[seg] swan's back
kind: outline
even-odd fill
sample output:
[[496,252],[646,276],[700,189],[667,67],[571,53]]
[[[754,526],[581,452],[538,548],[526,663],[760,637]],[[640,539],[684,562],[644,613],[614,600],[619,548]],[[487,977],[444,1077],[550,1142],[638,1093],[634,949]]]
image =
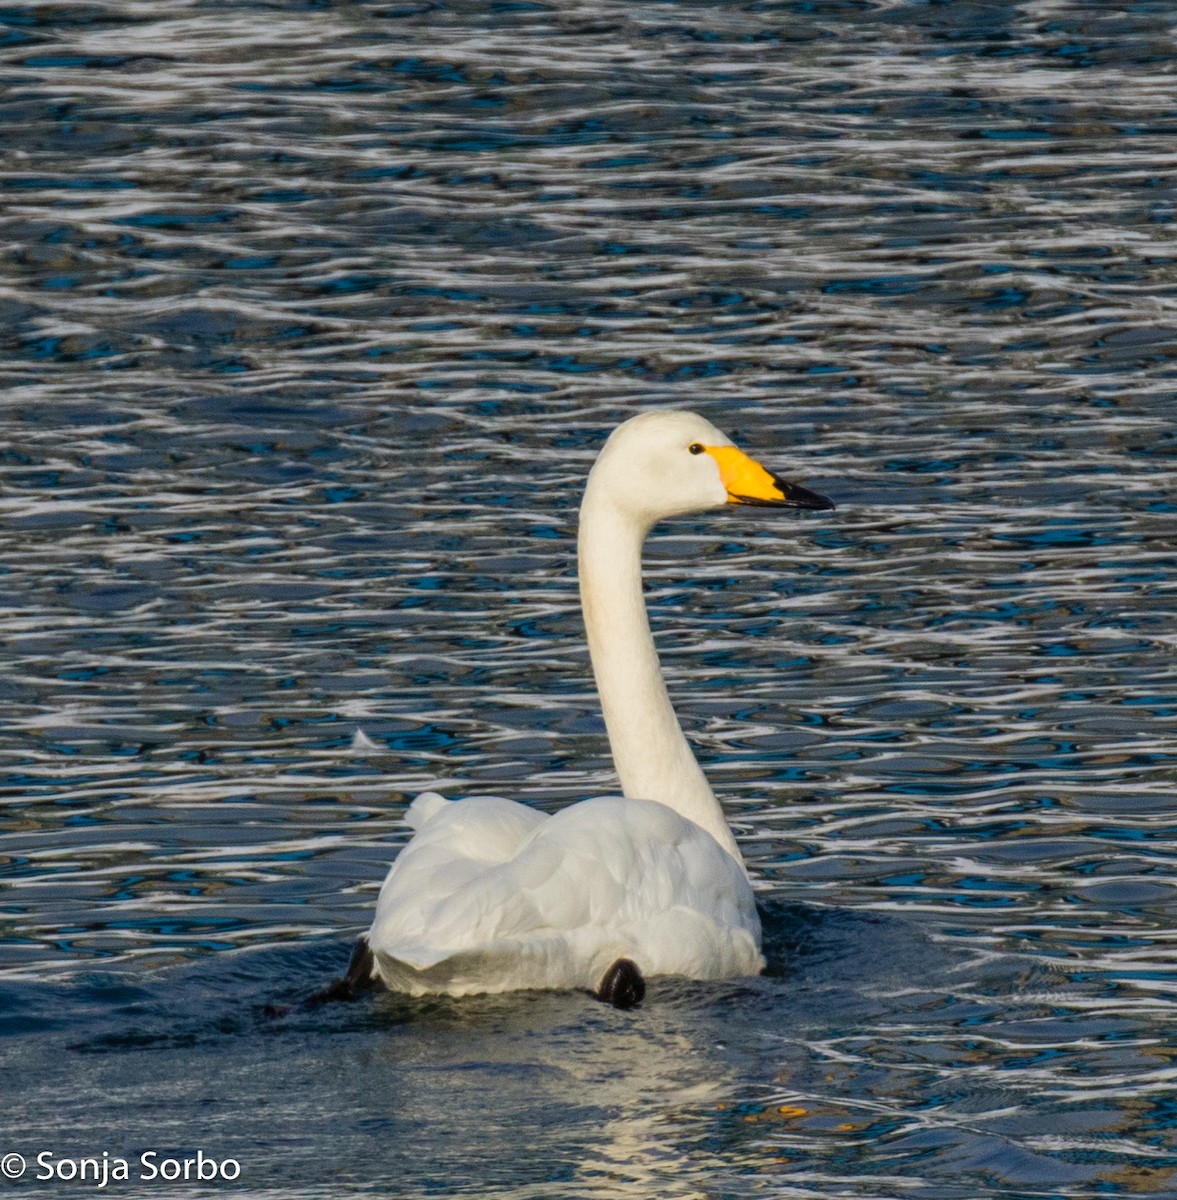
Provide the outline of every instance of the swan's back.
[[434,807],[385,880],[368,940],[382,980],[393,989],[416,994],[491,992],[528,988],[596,988],[610,965],[623,957],[635,961],[645,975],[679,975],[707,979],[757,973],[764,965],[759,953],[759,924],[751,889],[742,868],[706,832],[659,803],[608,797],[573,805],[552,817],[503,799],[473,798]]

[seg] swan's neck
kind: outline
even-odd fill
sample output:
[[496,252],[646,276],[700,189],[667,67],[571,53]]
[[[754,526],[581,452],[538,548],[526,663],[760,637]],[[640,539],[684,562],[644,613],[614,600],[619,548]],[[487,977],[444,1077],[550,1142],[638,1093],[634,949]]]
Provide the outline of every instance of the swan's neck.
[[618,511],[607,497],[589,486],[581,510],[578,548],[580,591],[590,654],[616,769],[625,797],[658,801],[702,827],[739,862],[743,861],[719,804],[692,753],[670,703],[651,634],[642,589],[641,549],[647,530]]

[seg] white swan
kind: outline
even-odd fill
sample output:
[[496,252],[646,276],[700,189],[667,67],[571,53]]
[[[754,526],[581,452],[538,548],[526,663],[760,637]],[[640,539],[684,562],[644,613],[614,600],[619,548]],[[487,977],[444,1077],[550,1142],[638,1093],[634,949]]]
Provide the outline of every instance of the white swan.
[[580,591],[592,663],[614,760],[625,796],[581,801],[551,816],[503,798],[472,798],[451,802],[432,792],[417,797],[405,816],[415,832],[384,880],[371,929],[359,941],[342,988],[375,981],[398,993],[459,995],[537,988],[587,988],[620,1007],[638,1002],[644,993],[644,976],[670,975],[719,980],[762,971],[759,918],[743,861],[720,807],[682,734],[663,681],[642,595],[641,547],[656,521],[731,503],[829,509],[830,500],[771,475],[710,424],[692,413],[660,411],[633,417],[613,431],[590,473],[580,513],[579,548]]

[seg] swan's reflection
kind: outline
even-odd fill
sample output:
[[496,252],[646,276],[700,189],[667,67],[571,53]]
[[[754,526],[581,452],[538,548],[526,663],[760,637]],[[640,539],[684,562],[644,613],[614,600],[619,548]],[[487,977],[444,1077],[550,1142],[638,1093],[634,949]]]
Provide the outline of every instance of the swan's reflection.
[[[556,1182],[571,1195],[607,1198],[698,1195],[702,1181],[732,1168],[733,1157],[745,1152],[722,1129],[743,1130],[739,1117],[717,1123],[716,1115],[734,1108],[736,1096],[746,1095],[747,1078],[727,1040],[713,987],[655,979],[652,999],[638,1012],[618,1012],[577,993],[517,993],[510,996],[406,1001],[389,997],[383,1002],[408,1018],[386,1045],[378,1069],[367,1075],[373,1087],[385,1088],[400,1117],[412,1112],[421,1148],[428,1147],[438,1178],[476,1180],[503,1196],[549,1195]],[[502,1179],[486,1178],[487,1172],[502,1171]],[[514,1144],[517,1155],[502,1152]]]

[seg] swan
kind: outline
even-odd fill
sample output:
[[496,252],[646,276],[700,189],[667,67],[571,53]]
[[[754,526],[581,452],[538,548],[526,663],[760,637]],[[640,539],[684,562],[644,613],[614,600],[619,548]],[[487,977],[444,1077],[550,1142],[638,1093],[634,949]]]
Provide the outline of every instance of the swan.
[[405,816],[414,833],[387,873],[369,931],[358,939],[346,976],[333,986],[348,995],[357,987],[375,985],[409,995],[494,993],[520,989],[586,989],[620,1008],[641,1002],[647,976],[681,976],[706,981],[754,975],[763,970],[759,918],[743,859],[721,809],[682,732],[666,691],[643,600],[641,550],[648,532],[660,519],[732,504],[814,509],[833,509],[829,499],[772,475],[705,419],[693,413],[661,410],[632,417],[612,431],[590,472],[580,511],[578,554],[580,594],[591,660],[622,796],[583,800],[551,815],[503,798],[479,797],[450,801],[431,791],[416,797]]

